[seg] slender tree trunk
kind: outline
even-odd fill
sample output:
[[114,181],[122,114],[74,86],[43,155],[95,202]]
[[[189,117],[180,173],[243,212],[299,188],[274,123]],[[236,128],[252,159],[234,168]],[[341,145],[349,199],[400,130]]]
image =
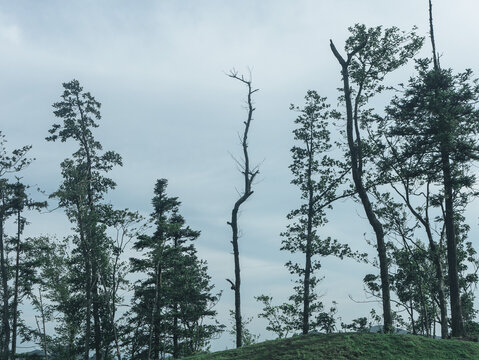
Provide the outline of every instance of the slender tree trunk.
[[89,360],[90,343],[91,333],[91,315],[92,299],[91,295],[92,287],[91,252],[91,250],[87,242],[85,235],[85,231],[83,218],[82,213],[82,208],[79,201],[76,204],[78,215],[78,221],[80,240],[80,244],[85,264],[85,293],[86,297],[85,312],[85,327],[84,350],[84,360]]
[[308,334],[309,330],[309,326],[310,300],[310,284],[311,268],[312,246],[312,229],[313,207],[314,202],[313,195],[313,188],[311,180],[312,166],[312,145],[310,142],[310,149],[308,169],[307,175],[308,191],[308,213],[307,224],[305,264],[304,284],[303,313],[303,319],[302,330],[303,334]]
[[148,360],[152,360],[152,353],[153,355],[153,359],[157,360],[159,356],[159,335],[158,337],[159,330],[158,325],[157,314],[159,307],[159,295],[161,283],[161,272],[160,261],[157,262],[156,271],[155,298],[154,301],[150,325],[149,343],[148,356]]
[[41,290],[39,288],[39,294],[40,308],[42,320],[42,325],[43,343],[43,347],[45,360],[48,360],[48,350],[46,333],[45,318],[43,303]]
[[[370,224],[372,226],[376,236],[376,242],[379,260],[381,284],[384,326],[384,333],[392,332],[393,328],[392,323],[392,316],[390,300],[390,291],[388,267],[389,267],[385,244],[383,227],[375,214],[362,180],[362,173],[359,168],[362,160],[358,156],[361,146],[360,139],[354,139],[353,126],[353,114],[351,96],[351,90],[349,82],[349,73],[348,68],[350,60],[355,53],[349,54],[346,62],[339,53],[331,40],[331,49],[333,53],[342,67],[343,83],[343,90],[345,97],[347,117],[347,132],[348,144],[350,152],[352,175],[356,189]],[[357,48],[355,52],[361,50],[361,48]]]
[[102,347],[102,338],[100,324],[99,306],[98,283],[97,277],[98,271],[96,264],[97,263],[94,259],[92,266],[92,301],[93,309],[94,331],[94,339],[95,355],[98,360],[102,359],[101,351]]
[[3,292],[2,290],[3,300],[2,325],[3,341],[1,352],[4,358],[8,359],[10,336],[9,309],[8,298],[9,300],[8,282],[8,278],[6,260],[4,238],[4,220],[3,215],[0,219],[0,263],[1,277]]
[[452,186],[452,180],[449,155],[445,149],[442,149],[442,162],[445,198],[445,220],[447,247],[448,272],[450,292],[451,314],[451,323],[452,337],[464,337],[465,334],[464,329],[461,305],[459,280],[458,275],[457,247],[455,231],[453,203]]
[[[178,304],[176,300],[175,299],[173,306],[173,354],[172,354],[174,359],[179,358],[179,345],[178,340],[179,335],[178,332]],[[174,237],[174,245],[176,254],[181,253],[181,249],[179,247],[179,241],[178,237]],[[182,270],[177,267],[175,261],[174,266],[174,270],[176,273],[181,271]]]
[[429,250],[431,258],[435,268],[436,281],[435,288],[437,292],[438,296],[440,314],[441,336],[442,339],[446,339],[448,335],[448,331],[447,308],[445,290],[445,284],[444,275],[441,258],[441,252],[438,245],[434,240],[429,219],[429,211],[428,213],[430,190],[429,192],[430,182],[427,183],[425,216],[423,217],[412,205],[410,201],[408,184],[404,184],[405,196],[401,195],[405,201],[408,208],[415,217],[423,226],[426,232],[429,244]]
[[447,310],[446,301],[444,280],[444,276],[440,257],[440,253],[437,247],[435,242],[430,240],[429,243],[435,267],[437,282],[437,288],[439,304],[441,327],[441,338],[446,339],[448,335],[448,331]]
[[16,351],[17,329],[18,306],[19,278],[20,249],[21,220],[21,213],[19,210],[17,213],[17,233],[16,250],[15,269],[14,292],[14,297],[12,307],[13,314],[12,329],[12,349],[11,353],[12,359],[15,359]]
[[244,187],[242,195],[235,203],[232,211],[231,220],[228,224],[232,229],[232,240],[235,271],[235,279],[234,283],[227,279],[230,282],[235,293],[235,315],[236,337],[236,348],[242,347],[242,337],[243,331],[242,326],[241,305],[240,288],[241,284],[240,273],[239,248],[238,241],[238,212],[240,207],[253,193],[251,187],[255,176],[260,172],[256,169],[251,169],[249,164],[248,143],[248,134],[250,125],[253,118],[254,106],[253,108],[252,94],[258,90],[253,90],[251,80],[245,80],[243,76],[238,76],[236,72],[232,71],[228,77],[238,80],[247,85],[248,89],[247,103],[248,105],[248,117],[244,124],[245,126],[242,138],[243,160],[241,165],[244,182]]
[[235,206],[232,212],[232,219],[231,223],[232,233],[232,240],[234,260],[234,266],[235,280],[234,284],[235,302],[235,316],[236,338],[236,347],[238,348],[242,346],[242,326],[241,305],[240,284],[241,286],[240,267],[239,255],[238,236],[238,232],[237,217],[239,206]]
[[176,302],[173,307],[174,314],[173,319],[173,358],[175,359],[179,358],[179,353],[178,334],[178,318],[177,314],[178,310],[178,305]]
[[98,254],[99,256],[98,240],[96,234],[96,224],[97,220],[93,195],[92,182],[92,163],[90,151],[90,147],[85,135],[87,131],[85,124],[86,120],[83,107],[81,105],[81,101],[77,93],[77,104],[81,119],[80,125],[81,129],[81,143],[85,152],[87,163],[87,187],[88,207],[90,211],[88,222],[88,243],[90,247],[91,257],[91,291],[93,310],[94,334],[94,341],[95,355],[97,360],[101,359],[102,340],[101,331],[101,327],[99,311],[98,281]]
[[[454,216],[451,167],[449,153],[446,144],[441,144],[441,155],[444,187],[445,199],[445,221],[447,245],[448,273],[450,292],[451,314],[451,332],[452,337],[464,337],[465,334],[462,314],[458,273],[457,247],[454,220]],[[441,71],[438,58],[436,54],[436,47],[434,33],[432,11],[432,0],[429,0],[429,9],[430,37],[433,55],[434,70],[437,72]],[[444,336],[444,331],[441,324],[441,336]],[[443,117],[442,121],[447,121]]]
[[91,333],[91,311],[92,303],[91,290],[92,286],[91,281],[92,277],[90,260],[85,258],[86,274],[86,309],[85,320],[86,324],[85,329],[84,360],[88,360],[89,358],[90,343]]

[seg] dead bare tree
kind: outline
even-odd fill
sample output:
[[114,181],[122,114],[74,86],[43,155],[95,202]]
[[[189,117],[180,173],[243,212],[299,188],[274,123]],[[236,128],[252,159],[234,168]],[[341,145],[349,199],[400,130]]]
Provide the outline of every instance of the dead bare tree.
[[232,241],[234,258],[235,272],[235,280],[234,282],[229,279],[226,279],[230,284],[235,293],[235,315],[236,337],[236,347],[242,347],[242,319],[241,315],[240,278],[239,245],[238,247],[238,212],[241,205],[253,194],[252,187],[253,180],[259,172],[258,166],[251,168],[248,151],[248,135],[251,123],[253,119],[253,113],[255,109],[253,106],[252,95],[259,89],[253,89],[252,85],[251,72],[248,80],[242,75],[241,75],[233,68],[227,75],[231,78],[235,79],[246,85],[248,90],[247,101],[247,108],[248,114],[247,119],[244,123],[244,129],[243,134],[240,138],[244,157],[240,160],[235,159],[244,178],[244,187],[239,193],[239,197],[235,203],[232,211],[231,218],[227,223],[232,228]]

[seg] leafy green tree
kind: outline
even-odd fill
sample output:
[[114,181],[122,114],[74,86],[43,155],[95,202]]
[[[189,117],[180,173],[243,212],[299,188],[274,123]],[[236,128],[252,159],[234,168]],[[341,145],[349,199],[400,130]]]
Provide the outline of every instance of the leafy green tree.
[[11,337],[10,312],[9,300],[11,296],[8,282],[10,278],[8,264],[6,244],[7,236],[5,230],[5,224],[8,218],[16,214],[15,209],[15,192],[14,185],[10,183],[7,177],[8,174],[17,173],[29,165],[31,159],[27,158],[27,152],[31,149],[31,145],[16,149],[9,153],[6,148],[6,142],[5,137],[0,131],[0,266],[1,288],[1,311],[2,315],[0,337],[0,358],[9,359],[9,348]]
[[298,313],[292,304],[284,303],[280,305],[273,305],[273,297],[266,295],[261,295],[254,298],[263,305],[262,312],[257,317],[266,319],[268,323],[266,330],[275,333],[280,338],[286,338],[298,328]]
[[94,138],[92,130],[98,126],[98,122],[101,118],[100,111],[100,103],[88,92],[84,92],[77,79],[63,84],[64,90],[61,101],[54,104],[56,118],[62,119],[62,123],[54,124],[49,131],[51,135],[46,138],[49,142],[59,140],[65,142],[70,139],[78,144],[78,149],[71,158],[61,162],[63,182],[60,187],[52,196],[58,199],[61,207],[65,208],[70,221],[76,225],[76,234],[72,239],[76,246],[75,259],[81,263],[83,267],[79,273],[85,283],[82,293],[86,295],[85,310],[84,359],[88,359],[90,347],[91,327],[91,318],[93,316],[95,357],[101,359],[104,345],[102,341],[100,311],[102,299],[99,294],[99,277],[102,272],[101,266],[107,263],[104,259],[107,255],[108,243],[105,233],[105,226],[100,223],[99,207],[106,192],[115,187],[114,181],[102,175],[117,165],[122,165],[121,158],[117,153],[110,151],[102,152],[102,145]]
[[370,152],[375,150],[367,147],[368,143],[367,139],[362,138],[361,126],[364,130],[364,124],[374,118],[372,109],[365,108],[373,97],[385,89],[383,82],[386,75],[404,64],[415,55],[422,45],[423,39],[416,36],[415,32],[405,33],[394,27],[382,30],[383,27],[367,28],[363,25],[356,25],[350,28],[351,35],[347,40],[345,45],[346,57],[341,55],[331,40],[330,47],[341,68],[341,73],[343,82],[341,99],[346,106],[346,133],[348,148],[347,157],[351,166],[351,171],[355,189],[360,199],[369,222],[376,234],[376,245],[379,259],[384,325],[385,332],[392,331],[392,319],[388,265],[385,237],[383,226],[374,210],[365,180],[365,162],[368,157],[374,157]]
[[311,329],[330,331],[335,323],[331,312],[325,312],[315,290],[319,280],[314,274],[322,267],[318,256],[334,255],[340,257],[352,257],[361,258],[361,254],[353,253],[348,246],[330,238],[321,238],[318,233],[318,228],[326,224],[326,210],[332,208],[333,202],[341,198],[349,197],[355,194],[348,188],[340,192],[341,185],[345,185],[349,167],[330,156],[332,146],[328,124],[329,113],[325,98],[320,97],[315,91],[310,90],[305,97],[306,105],[302,108],[291,106],[299,114],[295,121],[297,127],[293,132],[296,145],[291,149],[293,162],[290,166],[293,176],[292,184],[299,187],[303,204],[288,214],[288,219],[293,222],[288,225],[286,232],[282,233],[282,250],[302,254],[305,258],[304,265],[290,261],[286,265],[290,273],[298,277],[294,289],[294,294],[289,297],[289,301],[280,305],[272,305],[272,298],[264,294],[255,299],[263,303],[263,310],[259,317],[267,319],[269,323],[267,329],[274,332],[280,337],[284,337],[293,332],[300,331],[306,335]]
[[432,14],[432,1],[429,1],[430,36],[432,47],[432,59],[421,59],[416,63],[417,76],[411,78],[402,95],[394,98],[388,110],[388,116],[392,119],[393,123],[388,132],[398,139],[398,161],[413,161],[420,164],[416,171],[419,176],[428,176],[433,184],[441,187],[442,193],[438,203],[443,208],[447,248],[447,259],[451,314],[452,337],[464,337],[463,313],[461,306],[460,263],[458,253],[458,221],[461,210],[461,202],[470,200],[474,192],[469,190],[475,183],[475,176],[471,170],[471,165],[478,159],[479,149],[477,141],[479,111],[476,106],[479,95],[479,84],[473,78],[470,70],[455,75],[451,69],[441,69],[436,51]]

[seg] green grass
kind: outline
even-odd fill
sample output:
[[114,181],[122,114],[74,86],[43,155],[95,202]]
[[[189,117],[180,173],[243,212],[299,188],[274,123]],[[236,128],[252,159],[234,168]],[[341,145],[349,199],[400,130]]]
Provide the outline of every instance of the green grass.
[[388,359],[401,360],[425,360],[429,359],[438,360],[470,359],[479,360],[479,343],[454,340],[438,340],[410,335],[358,333],[339,333],[337,334],[313,334],[305,336],[297,336],[287,339],[267,341],[239,349],[235,349],[185,358],[190,360],[309,360],[330,359],[339,360],[343,359],[384,360]]

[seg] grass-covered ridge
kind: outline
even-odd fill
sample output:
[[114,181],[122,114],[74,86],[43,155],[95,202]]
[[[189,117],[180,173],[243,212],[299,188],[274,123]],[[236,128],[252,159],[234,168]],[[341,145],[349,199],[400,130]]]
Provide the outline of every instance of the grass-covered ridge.
[[286,339],[267,341],[246,347],[186,358],[190,360],[309,360],[330,359],[339,360],[343,359],[384,360],[388,359],[401,360],[423,360],[432,359],[437,360],[470,359],[479,360],[479,343],[468,342],[456,340],[439,340],[410,335],[361,333],[339,333],[337,334],[313,334],[305,336],[298,336]]

